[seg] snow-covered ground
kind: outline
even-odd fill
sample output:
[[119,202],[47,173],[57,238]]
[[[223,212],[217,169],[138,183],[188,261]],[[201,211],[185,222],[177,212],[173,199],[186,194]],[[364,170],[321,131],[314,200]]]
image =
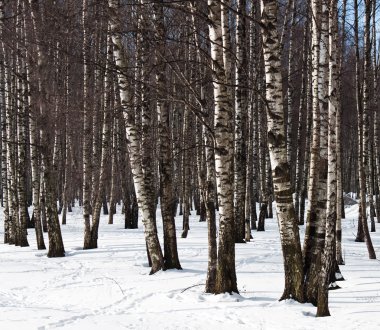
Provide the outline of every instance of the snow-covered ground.
[[[99,239],[99,249],[82,251],[83,229],[81,209],[77,207],[69,216],[67,226],[62,226],[66,258],[48,259],[45,251],[36,250],[34,230],[29,230],[29,248],[21,248],[2,244],[3,234],[2,209],[0,219],[0,329],[48,329],[62,327],[66,329],[247,329],[380,329],[380,260],[368,260],[365,243],[355,243],[357,205],[346,210],[347,217],[343,224],[344,252],[346,264],[341,269],[346,281],[338,283],[343,288],[330,292],[330,311],[333,317],[315,319],[316,308],[309,304],[299,304],[293,301],[278,301],[283,289],[283,269],[277,224],[275,220],[267,220],[266,232],[253,232],[253,242],[236,245],[236,261],[239,295],[212,295],[203,293],[207,266],[207,240],[206,223],[199,223],[194,215],[191,219],[191,229],[187,239],[178,239],[179,254],[183,271],[172,270],[149,275],[142,229],[134,230],[123,230],[123,219],[119,211],[115,218],[115,225],[108,225],[106,217],[102,217]],[[380,258],[380,235],[375,232],[372,236],[376,252]],[[177,228],[181,229],[181,217],[177,217]]]

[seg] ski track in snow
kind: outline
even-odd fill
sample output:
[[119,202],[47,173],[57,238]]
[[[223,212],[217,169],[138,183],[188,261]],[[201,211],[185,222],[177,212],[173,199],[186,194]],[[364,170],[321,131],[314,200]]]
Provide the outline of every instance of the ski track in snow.
[[[187,239],[180,239],[181,217],[177,216],[178,249],[183,270],[170,270],[150,276],[142,228],[135,230],[123,230],[123,217],[120,213],[120,205],[113,225],[107,225],[107,216],[102,216],[99,235],[98,249],[82,251],[83,229],[81,210],[78,206],[68,216],[68,224],[62,230],[66,253],[66,258],[48,259],[45,251],[37,251],[34,230],[30,228],[28,239],[31,247],[23,248],[0,244],[0,329],[112,329],[209,329],[215,327],[219,329],[356,329],[360,327],[371,330],[380,328],[380,260],[368,260],[365,244],[354,242],[356,232],[357,204],[346,209],[346,217],[343,221],[343,246],[346,265],[340,267],[346,281],[338,282],[342,289],[329,292],[331,318],[315,318],[316,308],[309,304],[299,304],[293,301],[278,301],[284,285],[282,258],[276,219],[267,219],[265,232],[252,232],[254,238],[249,244],[236,244],[236,264],[239,294],[210,295],[204,293],[207,265],[207,224],[198,222],[196,215],[191,217],[191,228]],[[376,252],[380,258],[380,234],[371,233]],[[160,238],[162,243],[162,228],[159,209],[157,216]],[[3,215],[0,209],[0,239],[3,239]],[[49,242],[45,233],[45,244]],[[301,235],[304,229],[301,225]]]

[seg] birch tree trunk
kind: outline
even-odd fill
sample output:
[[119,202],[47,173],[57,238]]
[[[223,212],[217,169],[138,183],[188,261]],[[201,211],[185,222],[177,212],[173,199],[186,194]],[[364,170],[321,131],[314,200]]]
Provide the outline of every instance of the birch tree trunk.
[[[45,184],[46,199],[46,213],[49,244],[48,257],[65,257],[65,252],[62,237],[58,215],[57,202],[55,192],[56,183],[54,178],[56,177],[57,173],[53,168],[52,161],[53,156],[52,153],[48,146],[52,139],[52,137],[47,130],[43,130],[41,134],[42,151],[43,173],[43,180]],[[46,122],[44,127],[47,127]],[[44,122],[40,123],[44,125]]]
[[[259,160],[260,182],[260,210],[259,214],[257,227],[257,231],[265,231],[265,220],[267,216],[269,199],[268,192],[267,181],[268,169],[267,154],[268,150],[267,131],[268,130],[267,123],[267,116],[265,106],[265,102],[261,100],[259,108],[259,123],[260,121],[259,130]],[[265,87],[260,85],[260,93],[265,93]]]
[[190,179],[191,181],[190,156],[190,152],[188,149],[189,142],[190,140],[191,114],[188,106],[184,106],[184,116],[182,131],[182,139],[183,137],[182,146],[183,150],[182,165],[182,188],[183,220],[183,224],[181,238],[186,238],[190,229],[189,221],[191,198],[190,194],[191,186]]
[[64,184],[62,198],[63,208],[62,213],[62,217],[61,221],[62,225],[66,224],[67,211],[70,206],[69,193],[71,172],[70,165],[71,167],[72,153],[71,151],[72,147],[72,140],[71,138],[69,114],[70,109],[69,98],[70,94],[69,67],[69,60],[66,55],[65,62],[65,67],[66,75],[64,84],[65,92],[65,140],[65,149],[64,147],[65,158],[64,163],[65,161]]
[[[306,140],[304,154],[303,177],[301,190],[300,197],[300,208],[299,223],[302,224],[304,223],[305,209],[305,204],[308,192],[308,182],[310,166],[310,152],[311,148],[313,117],[314,117],[312,112],[313,108],[312,85],[312,64],[311,66],[312,59],[311,52],[309,52],[308,57],[308,63],[306,99],[306,110],[307,114],[306,119]],[[305,230],[305,237],[307,232]]]
[[305,234],[304,252],[306,296],[307,301],[317,305],[318,293],[318,282],[321,263],[321,254],[323,250],[324,244],[326,218],[327,180],[327,169],[328,165],[327,154],[327,123],[328,118],[327,107],[327,97],[328,65],[327,59],[328,51],[328,13],[326,4],[319,1],[312,2],[313,22],[312,28],[313,66],[313,137],[310,162],[309,191],[308,195],[309,203],[307,223]]
[[83,205],[84,227],[84,244],[82,248],[87,249],[91,248],[91,194],[92,168],[91,164],[92,142],[92,113],[90,107],[89,91],[90,87],[90,72],[89,63],[90,59],[89,50],[89,40],[88,5],[88,0],[83,0],[82,16],[83,34],[83,80],[83,189]]
[[[110,198],[110,207],[108,220],[108,224],[113,224],[113,219],[115,213],[116,215],[116,199],[117,175],[116,177],[117,169],[117,155],[116,157],[117,149],[117,119],[113,117],[112,130],[112,134],[111,157],[111,175]],[[115,114],[114,112],[114,116],[116,117]]]
[[380,159],[380,138],[378,125],[379,121],[378,96],[378,69],[379,67],[377,50],[376,15],[376,8],[377,2],[376,0],[372,0],[373,7],[372,10],[372,56],[373,78],[373,89],[374,93],[373,96],[374,118],[374,156],[375,160],[374,162],[376,170],[375,177],[376,175],[376,186],[375,190],[376,194],[376,212],[377,222],[380,223]]
[[208,261],[207,276],[205,292],[210,293],[214,293],[216,289],[217,256],[217,229],[216,225],[215,202],[215,163],[215,158],[213,144],[213,140],[211,136],[211,132],[205,132],[206,155],[207,173],[207,177],[206,186],[204,190],[206,205],[206,212],[208,232]]
[[[30,130],[31,156],[32,178],[33,208],[33,216],[37,239],[37,245],[38,249],[46,249],[43,236],[43,230],[48,228],[42,228],[42,215],[45,216],[44,205],[40,205],[41,195],[41,175],[42,161],[39,150],[40,140],[40,132],[38,119],[41,114],[42,107],[40,102],[42,95],[37,94],[41,94],[42,84],[41,78],[39,76],[44,60],[43,53],[39,42],[40,38],[40,34],[38,28],[38,21],[42,20],[39,14],[39,9],[38,4],[34,1],[30,0],[32,20],[32,29],[35,35],[36,41],[37,75],[30,77],[37,80],[37,86],[31,86],[30,91],[30,96],[31,112],[29,122]],[[32,58],[32,53],[28,55]],[[29,63],[33,60],[30,58]]]
[[19,245],[22,247],[29,246],[27,238],[27,224],[29,216],[27,212],[26,174],[27,159],[26,148],[27,140],[26,136],[27,128],[26,128],[28,112],[27,107],[29,106],[25,102],[25,95],[27,95],[26,81],[27,79],[26,70],[24,60],[25,54],[20,50],[25,48],[23,16],[23,4],[18,0],[18,12],[16,26],[16,33],[21,42],[17,44],[16,68],[18,77],[17,82],[17,133],[17,187],[19,220],[18,235]]
[[[297,151],[295,179],[295,208],[298,221],[300,225],[304,225],[304,215],[300,213],[300,198],[304,173],[303,169],[305,162],[305,153],[307,144],[306,142],[307,138],[306,134],[307,118],[307,110],[308,76],[309,78],[308,72],[309,40],[308,36],[310,32],[309,25],[306,19],[303,36],[302,75],[300,104],[299,105],[299,113],[297,133]],[[309,8],[307,5],[306,12],[306,18],[309,18]]]
[[160,188],[161,208],[164,232],[164,261],[166,269],[181,269],[177,248],[177,244],[175,220],[175,200],[173,184],[173,164],[171,148],[172,143],[169,128],[171,127],[170,116],[170,109],[168,103],[163,100],[167,94],[166,67],[165,61],[166,35],[164,14],[163,7],[163,0],[158,3],[153,5],[154,19],[154,24],[156,32],[157,43],[156,56],[156,80],[158,91],[157,106],[157,110],[159,117],[158,127],[159,139],[159,159],[160,181]]
[[2,197],[4,212],[4,243],[8,244],[10,239],[9,224],[10,220],[9,215],[9,207],[8,200],[9,200],[7,184],[7,123],[6,119],[8,103],[8,98],[6,86],[7,86],[6,67],[7,67],[6,56],[6,50],[3,35],[4,13],[4,1],[0,0],[0,53],[0,77],[1,119],[1,179]]
[[13,111],[12,134],[14,134],[13,159],[14,170],[12,171],[14,176],[13,181],[15,204],[15,212],[17,212],[17,216],[15,218],[15,246],[28,246],[26,235],[26,216],[24,211],[23,213],[24,199],[23,188],[24,179],[23,174],[25,167],[24,156],[25,154],[22,147],[23,127],[23,112],[24,112],[22,96],[23,92],[22,81],[22,73],[21,52],[22,44],[21,46],[22,14],[22,5],[19,0],[18,0],[15,8],[16,20],[15,28],[16,44],[16,50],[13,51],[13,65],[12,72],[13,88],[12,92],[13,100]]
[[112,44],[111,37],[107,37],[107,49],[106,72],[104,83],[104,91],[103,118],[101,144],[101,148],[100,152],[101,158],[99,171],[99,175],[97,191],[94,191],[94,202],[92,214],[92,220],[90,232],[90,239],[89,244],[86,248],[90,249],[97,248],[98,233],[101,208],[103,200],[103,192],[105,188],[106,178],[106,165],[110,157],[111,129],[110,130],[111,122],[111,116],[112,112],[111,105],[112,92],[111,88],[112,82],[112,73],[110,69],[110,65],[112,62]]
[[[293,46],[294,33],[296,22],[295,20],[296,16],[296,0],[292,0],[290,9],[291,13],[290,25],[289,40],[288,63],[288,89],[287,94],[288,100],[287,108],[288,112],[287,117],[287,147],[288,163],[292,165],[293,157],[293,144],[294,144],[292,139],[293,135],[293,119],[294,97],[294,63],[293,65],[294,57],[294,44]],[[293,177],[294,175],[291,169],[291,179],[293,183]]]
[[164,268],[164,261],[155,225],[155,218],[151,208],[149,199],[151,196],[149,193],[149,188],[145,180],[141,155],[140,137],[136,125],[132,111],[132,99],[130,91],[130,87],[125,77],[125,72],[128,67],[128,61],[124,49],[120,32],[123,31],[122,23],[118,14],[120,9],[120,4],[118,0],[108,0],[110,12],[110,29],[113,45],[113,53],[117,72],[121,106],[124,112],[129,151],[130,158],[138,206],[141,211],[142,219],[144,226],[145,237],[150,257],[152,262],[151,275]]
[[[376,256],[368,228],[367,217],[367,213],[366,192],[371,191],[368,186],[369,180],[368,182],[369,156],[368,154],[369,142],[369,86],[371,59],[370,30],[371,8],[372,10],[371,0],[365,0],[365,20],[364,43],[364,65],[363,88],[363,100],[362,131],[362,141],[360,141],[362,153],[359,153],[359,164],[360,196],[360,201],[362,209],[362,223],[365,240],[370,259],[376,259]],[[372,196],[369,196],[370,205],[372,200]]]
[[18,218],[17,199],[16,172],[15,135],[15,129],[14,125],[15,119],[15,114],[14,103],[12,100],[12,89],[14,88],[14,84],[12,81],[10,69],[11,67],[11,57],[9,60],[9,67],[6,74],[8,95],[7,94],[8,103],[6,117],[7,135],[6,139],[7,143],[7,180],[9,215],[9,222],[5,229],[5,232],[8,237],[8,244],[16,244],[17,237],[17,226]]
[[222,50],[229,46],[229,38],[228,13],[227,5],[226,1],[219,2],[208,0],[209,17],[210,21],[209,30],[209,35],[211,43],[211,51],[213,82],[214,92],[215,120],[214,124],[215,130],[215,161],[217,188],[220,220],[219,231],[218,260],[216,272],[216,280],[214,293],[233,292],[238,292],[237,285],[235,265],[234,223],[233,180],[231,176],[233,169],[234,132],[233,123],[234,113],[230,91],[227,86],[230,76],[230,69],[231,65],[228,54],[229,48],[224,51]]
[[[342,220],[342,208],[344,208],[343,198],[342,165],[342,154],[341,150],[342,146],[341,139],[342,131],[341,133],[342,109],[342,87],[341,78],[338,81],[338,95],[339,103],[337,111],[336,125],[336,140],[337,162],[337,211],[336,234],[336,258],[338,265],[343,265],[344,263],[342,252],[342,230],[341,226]],[[342,19],[342,40],[340,50],[339,48],[340,53],[338,67],[338,78],[342,77],[342,70],[344,59],[345,52],[346,32],[346,16],[347,0],[343,0]]]
[[337,213],[336,205],[337,197],[337,173],[336,126],[336,118],[338,106],[337,73],[337,49],[337,27],[338,21],[337,4],[337,0],[330,0],[329,5],[329,67],[328,110],[329,125],[328,126],[328,166],[327,189],[326,233],[324,247],[321,264],[322,264],[320,276],[320,280],[318,290],[318,303],[317,316],[329,316],[328,299],[328,289],[330,278],[330,273],[334,271],[335,259],[335,237]]
[[247,162],[246,149],[246,127],[247,117],[248,97],[246,88],[248,81],[246,73],[247,63],[246,21],[246,0],[239,0],[237,4],[238,10],[236,33],[236,86],[235,125],[235,147],[234,170],[235,175],[234,182],[234,198],[235,210],[234,214],[235,228],[235,243],[243,243],[245,236],[245,213],[246,191],[246,166]]
[[[251,229],[257,229],[256,225],[257,221],[256,204],[259,200],[258,195],[259,186],[258,182],[259,174],[258,158],[259,122],[258,114],[259,108],[258,95],[258,67],[259,63],[256,49],[259,47],[259,39],[257,35],[256,24],[251,21],[250,24],[250,53],[251,81],[252,86],[251,91],[251,95],[250,112],[252,129],[252,139],[250,136],[250,141],[252,144],[252,173],[253,171],[252,179],[251,202]],[[251,2],[251,17],[257,20],[257,10],[258,4]]]
[[11,228],[10,207],[9,203],[10,201],[8,181],[9,170],[8,165],[8,144],[7,140],[8,130],[9,98],[9,80],[8,73],[9,67],[7,61],[6,47],[3,36],[4,12],[4,1],[0,0],[0,26],[1,48],[0,80],[1,96],[1,136],[2,140],[1,159],[1,174],[2,192],[4,212],[4,243],[7,244],[12,243]]
[[[363,127],[362,106],[361,102],[362,100],[362,96],[360,82],[360,63],[359,42],[358,11],[358,4],[357,0],[355,0],[354,3],[354,18],[355,16],[354,25],[355,54],[355,80],[356,102],[357,113],[358,123],[358,157],[357,155],[358,163],[358,171],[360,191],[360,196],[364,194],[364,205],[365,203],[365,191],[361,190],[366,187],[361,184],[362,161],[362,157]],[[358,228],[356,237],[355,242],[364,242],[363,220],[366,215],[366,206],[363,207],[362,203],[363,199],[361,198],[359,205],[359,209]]]
[[[41,164],[43,176],[42,177],[43,191],[40,197],[40,203],[44,198],[44,205],[40,205],[41,214],[42,220],[45,215],[45,206],[46,208],[47,229],[49,240],[49,244],[48,257],[61,257],[65,256],[65,252],[62,237],[58,216],[56,189],[57,184],[56,179],[58,176],[57,169],[54,165],[53,160],[53,151],[51,145],[51,141],[55,141],[55,134],[51,132],[53,116],[47,115],[53,111],[49,107],[46,97],[49,91],[48,80],[48,73],[46,69],[50,63],[51,59],[47,57],[51,54],[47,45],[41,44],[41,47],[37,47],[37,71],[38,99],[40,108],[38,113],[40,134],[40,148],[42,164]],[[43,32],[43,9],[38,1],[30,0],[34,28],[39,41]]]
[[277,216],[279,225],[285,272],[285,288],[281,299],[294,299],[301,302],[304,300],[303,281],[303,269],[302,256],[299,233],[292,197],[292,189],[290,179],[290,170],[287,158],[282,84],[280,45],[277,27],[277,23],[278,3],[273,0],[261,1],[262,11],[261,22],[264,56],[266,87],[267,114],[268,128],[268,143],[272,169]]

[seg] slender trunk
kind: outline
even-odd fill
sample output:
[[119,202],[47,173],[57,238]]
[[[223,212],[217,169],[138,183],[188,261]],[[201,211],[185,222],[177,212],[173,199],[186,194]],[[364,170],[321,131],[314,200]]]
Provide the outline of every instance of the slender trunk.
[[[371,60],[370,31],[371,5],[371,0],[365,0],[365,21],[364,44],[364,64],[363,87],[363,102],[362,115],[359,113],[359,123],[363,125],[361,131],[363,140],[359,141],[362,153],[359,153],[359,164],[360,196],[362,211],[362,223],[365,240],[370,259],[376,259],[376,255],[373,246],[371,238],[369,233],[367,220],[366,191],[371,192],[368,186],[369,158],[368,152],[369,146],[369,85]],[[368,196],[370,204],[372,200],[372,196]]]
[[116,176],[117,166],[117,157],[116,155],[117,151],[116,147],[117,143],[117,121],[114,117],[113,122],[112,135],[111,158],[111,175],[110,196],[109,201],[110,207],[108,220],[108,224],[113,224],[113,219],[115,213],[116,215],[116,190],[117,184],[116,180],[117,180]]
[[245,17],[246,13],[246,0],[239,0],[237,4],[239,15],[237,16],[236,39],[236,89],[235,93],[236,97],[235,112],[235,131],[234,178],[234,200],[235,207],[234,211],[235,231],[235,243],[243,243],[245,236],[245,213],[246,191],[246,167],[247,163],[246,140],[246,130],[248,99],[247,90],[246,86],[248,81],[246,73],[247,62],[246,21]]
[[1,38],[0,76],[1,109],[1,137],[2,141],[1,158],[1,176],[2,196],[4,211],[4,243],[6,244],[10,243],[11,236],[10,229],[10,215],[9,202],[8,175],[9,171],[7,163],[8,144],[7,141],[7,117],[9,104],[8,101],[8,96],[9,90],[7,73],[6,48],[3,37],[4,11],[4,1],[0,0],[0,40]]
[[112,80],[112,73],[109,66],[112,61],[112,43],[110,35],[107,39],[107,48],[106,73],[104,84],[104,99],[103,122],[101,142],[101,148],[100,152],[101,158],[99,170],[99,175],[97,191],[94,191],[94,202],[92,216],[92,220],[89,245],[85,247],[89,249],[93,248],[97,248],[98,233],[101,209],[103,201],[104,192],[106,180],[106,165],[108,162],[110,157],[109,153],[110,149],[111,133],[111,117],[112,113],[111,104],[112,92],[111,88]]
[[9,216],[9,223],[5,225],[5,236],[9,244],[17,244],[17,229],[18,217],[16,180],[16,157],[15,146],[17,145],[15,139],[15,110],[12,95],[12,91],[15,87],[11,75],[11,65],[12,59],[10,56],[8,67],[6,71],[7,90],[8,92],[7,98],[8,106],[6,106],[6,117],[7,135],[6,139],[7,143],[7,186],[8,194]]
[[189,146],[190,132],[190,126],[191,128],[190,120],[191,114],[186,105],[184,110],[183,133],[182,132],[183,139],[183,150],[182,169],[182,188],[183,196],[182,194],[183,202],[183,225],[181,237],[186,238],[190,229],[189,225],[190,205],[191,204],[190,189],[191,189],[190,184],[191,175],[190,171],[190,160],[188,146]]
[[335,259],[335,235],[337,212],[337,185],[336,178],[337,174],[336,125],[336,118],[338,106],[337,73],[336,47],[337,43],[337,24],[338,20],[337,7],[337,0],[330,0],[329,5],[329,76],[328,99],[328,165],[327,188],[326,233],[323,253],[321,263],[322,264],[318,289],[318,303],[317,316],[330,316],[328,305],[328,289],[330,278],[330,273],[334,271]]
[[83,194],[83,205],[84,227],[84,243],[83,248],[86,249],[90,248],[91,244],[91,221],[90,217],[91,213],[91,174],[92,168],[91,164],[92,142],[91,140],[92,136],[92,131],[91,127],[92,117],[89,100],[90,79],[89,54],[89,39],[88,24],[88,0],[83,0],[82,22],[83,26],[83,46],[82,50],[83,54],[83,64],[84,62],[83,71],[83,188],[82,186]]
[[174,207],[175,201],[173,182],[173,162],[171,150],[172,143],[170,133],[168,128],[171,127],[170,116],[170,108],[168,103],[163,100],[167,95],[166,86],[167,87],[165,58],[166,38],[165,24],[163,6],[162,0],[153,6],[156,35],[157,41],[156,70],[156,80],[158,91],[157,106],[157,110],[159,117],[158,127],[159,139],[159,159],[161,209],[163,222],[164,236],[164,261],[166,269],[181,269],[177,248],[177,244]]
[[17,46],[16,68],[18,77],[17,80],[17,90],[16,88],[17,98],[17,187],[19,216],[18,235],[19,245],[22,247],[29,246],[27,238],[27,225],[29,216],[27,212],[26,174],[27,159],[26,148],[27,141],[26,140],[26,136],[27,128],[26,128],[28,112],[28,106],[25,102],[25,96],[28,92],[26,86],[26,81],[27,79],[25,66],[22,58],[24,55],[21,51],[23,40],[23,28],[24,30],[22,15],[23,7],[20,1],[18,3],[18,14],[16,32],[21,41]]
[[[294,101],[294,47],[293,42],[294,36],[294,32],[296,24],[295,17],[296,19],[296,8],[297,10],[296,1],[298,0],[292,0],[290,9],[291,13],[290,23],[289,40],[288,63],[288,85],[287,98],[288,96],[287,108],[288,112],[287,117],[287,151],[288,163],[291,164],[293,163],[293,129]],[[292,183],[294,182],[293,177],[294,179],[293,168],[295,167],[291,167],[291,177]]]
[[62,198],[63,207],[61,223],[64,225],[66,222],[67,212],[70,204],[69,197],[69,191],[71,171],[70,169],[71,161],[71,152],[72,144],[70,128],[69,121],[69,111],[70,107],[69,102],[70,89],[69,72],[69,61],[67,56],[65,60],[66,61],[65,66],[66,73],[65,82],[65,118],[65,156],[64,165],[65,163],[64,170],[64,184]]
[[339,50],[340,53],[338,67],[338,98],[339,102],[337,111],[336,126],[336,141],[337,163],[337,207],[336,234],[336,259],[339,266],[344,264],[342,249],[342,210],[344,210],[343,193],[342,160],[342,145],[341,141],[342,129],[341,130],[342,113],[343,109],[342,104],[342,100],[343,90],[341,81],[342,71],[345,53],[346,31],[346,16],[347,0],[343,0],[342,21],[342,37],[341,46]]
[[[295,185],[295,208],[298,221],[300,225],[304,225],[304,215],[300,213],[300,198],[302,186],[304,172],[303,170],[305,162],[305,153],[307,145],[306,127],[307,125],[307,110],[308,78],[308,72],[309,40],[308,36],[310,31],[309,28],[309,24],[306,19],[304,30],[303,39],[302,76],[301,81],[302,81],[300,102],[299,107],[299,113],[297,133],[297,155],[296,162]],[[307,5],[306,12],[306,18],[309,18],[309,8]]]
[[[252,85],[251,92],[251,97],[249,111],[251,130],[249,140],[252,145],[252,153],[247,154],[252,157],[252,163],[247,164],[252,168],[253,176],[246,176],[251,179],[252,183],[250,204],[251,208],[251,229],[256,229],[257,215],[256,208],[256,204],[258,201],[258,179],[259,175],[258,156],[258,138],[259,134],[258,105],[258,70],[257,49],[259,45],[259,39],[257,36],[256,24],[251,21],[250,24],[250,62],[251,74],[250,81]],[[258,17],[256,8],[258,5],[252,2],[251,5],[251,17],[256,19]]]

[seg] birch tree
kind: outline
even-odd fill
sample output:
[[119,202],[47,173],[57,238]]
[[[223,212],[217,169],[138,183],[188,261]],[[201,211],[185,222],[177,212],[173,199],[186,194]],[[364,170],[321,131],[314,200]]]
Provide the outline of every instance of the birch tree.
[[120,31],[123,31],[123,26],[120,20],[119,14],[121,7],[118,0],[108,0],[110,15],[110,29],[113,45],[113,52],[115,64],[117,72],[120,97],[121,101],[121,105],[123,109],[127,136],[129,142],[128,146],[133,175],[133,179],[136,192],[137,201],[142,218],[147,246],[152,263],[151,275],[164,268],[164,260],[160,244],[158,238],[155,223],[155,218],[149,203],[150,194],[148,189],[150,188],[145,180],[144,171],[144,166],[142,162],[141,153],[140,137],[131,108],[131,103],[132,99],[129,85],[126,79],[126,71],[128,67],[128,60],[126,56]]
[[[367,219],[367,203],[366,198],[368,189],[370,192],[368,179],[369,157],[368,151],[369,145],[369,85],[371,60],[370,39],[370,22],[372,6],[371,5],[371,0],[365,0],[365,19],[364,42],[364,64],[363,87],[363,102],[362,113],[359,113],[359,119],[358,123],[362,125],[361,132],[362,141],[359,141],[360,148],[359,153],[359,174],[360,196],[360,202],[362,214],[362,223],[364,235],[370,259],[376,259],[376,255],[373,246],[371,238],[369,233]],[[370,204],[372,200],[372,195],[369,200]]]
[[317,316],[329,316],[328,301],[328,289],[330,278],[330,273],[334,271],[335,259],[335,241],[337,210],[337,166],[336,133],[336,124],[338,104],[337,75],[337,22],[338,18],[337,9],[337,0],[331,0],[329,3],[329,60],[328,113],[328,164],[327,187],[326,233],[324,247],[321,263],[321,267],[320,280],[318,290],[318,303]]
[[234,170],[235,174],[234,183],[234,188],[235,210],[234,214],[235,228],[235,241],[238,243],[244,242],[245,234],[245,213],[246,191],[246,166],[247,162],[246,151],[246,130],[248,99],[246,86],[248,81],[247,76],[247,53],[246,30],[246,0],[239,0],[237,4],[238,8],[236,35],[236,87],[235,124],[235,147]]
[[287,157],[282,84],[280,45],[277,26],[278,3],[272,0],[261,1],[261,26],[264,55],[266,90],[266,107],[268,126],[268,144],[272,169],[274,189],[274,194],[276,202],[276,208],[279,225],[285,272],[285,288],[281,299],[294,299],[301,302],[304,300],[303,281],[303,266],[299,232],[292,197],[292,189],[290,179],[290,169]]
[[163,1],[153,5],[154,19],[154,25],[156,32],[156,79],[158,92],[157,107],[159,118],[158,128],[159,132],[159,146],[160,150],[159,159],[160,181],[161,213],[162,212],[164,231],[164,257],[165,267],[168,269],[176,268],[181,270],[181,267],[178,256],[177,245],[175,219],[175,202],[172,169],[173,163],[172,158],[171,147],[172,143],[168,129],[171,125],[170,121],[169,104],[163,100],[167,93],[166,68],[165,59],[166,37],[163,2]]
[[214,94],[215,120],[214,125],[215,133],[215,161],[217,188],[220,220],[219,221],[219,234],[218,257],[216,272],[216,280],[214,293],[233,292],[238,292],[235,265],[234,227],[233,200],[233,182],[231,176],[233,172],[234,129],[233,128],[233,105],[230,90],[226,85],[230,79],[230,67],[229,56],[225,53],[229,51],[229,38],[228,13],[227,0],[220,3],[216,1],[208,0],[209,18],[209,34],[211,45],[211,54]]
[[313,19],[312,26],[312,46],[313,52],[312,57],[313,73],[312,77],[313,99],[313,120],[311,154],[310,163],[309,186],[308,198],[309,204],[305,234],[304,245],[304,252],[306,295],[307,300],[317,306],[317,286],[321,263],[320,257],[323,250],[325,233],[326,215],[327,169],[328,165],[327,152],[327,94],[328,68],[327,64],[328,46],[328,9],[326,4],[320,1],[313,1],[312,6]]
[[89,61],[90,63],[89,44],[89,19],[88,0],[83,0],[82,9],[83,40],[83,109],[83,189],[83,205],[84,227],[84,242],[83,249],[91,249],[91,170],[92,172],[91,163],[92,141],[92,113],[90,107],[90,98],[89,94],[90,90],[90,68]]

